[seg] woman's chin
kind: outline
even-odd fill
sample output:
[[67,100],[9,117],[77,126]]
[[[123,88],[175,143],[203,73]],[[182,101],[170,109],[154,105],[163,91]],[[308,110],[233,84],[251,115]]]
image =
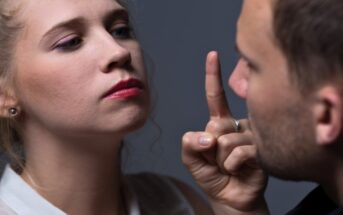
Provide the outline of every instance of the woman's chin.
[[133,119],[132,119],[130,124],[129,124],[125,127],[124,128],[126,134],[133,132],[143,127],[145,124],[147,120],[147,116],[141,116],[141,117]]

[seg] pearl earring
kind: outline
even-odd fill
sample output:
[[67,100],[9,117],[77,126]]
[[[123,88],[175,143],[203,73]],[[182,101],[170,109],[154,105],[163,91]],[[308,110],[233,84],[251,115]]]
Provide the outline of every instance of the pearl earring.
[[12,107],[11,108],[10,107],[8,111],[11,116],[16,116],[18,114],[18,110],[16,108]]

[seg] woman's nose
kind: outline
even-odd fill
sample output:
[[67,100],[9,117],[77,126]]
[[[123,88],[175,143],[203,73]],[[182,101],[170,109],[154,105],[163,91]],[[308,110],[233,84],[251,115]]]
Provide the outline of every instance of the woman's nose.
[[112,38],[107,38],[107,41],[105,41],[103,49],[104,49],[104,54],[103,61],[101,66],[101,70],[104,72],[109,72],[114,68],[129,68],[131,63],[131,55],[129,47],[125,42],[118,42],[118,41],[111,37]]
[[243,60],[239,60],[237,63],[237,64],[228,81],[228,84],[235,93],[240,97],[244,99],[246,98],[247,94],[248,83],[248,79],[247,68],[245,68],[244,62],[241,61]]

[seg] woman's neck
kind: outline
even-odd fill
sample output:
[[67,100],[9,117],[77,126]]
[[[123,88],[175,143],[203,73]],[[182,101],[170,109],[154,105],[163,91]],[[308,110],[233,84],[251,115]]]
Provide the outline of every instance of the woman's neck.
[[121,178],[120,159],[121,139],[111,138],[108,142],[99,138],[73,139],[69,139],[64,138],[63,140],[46,135],[44,136],[40,135],[39,138],[26,138],[25,145],[26,164],[21,177],[45,198],[60,209],[70,214],[124,214],[123,202],[123,197],[121,194]]

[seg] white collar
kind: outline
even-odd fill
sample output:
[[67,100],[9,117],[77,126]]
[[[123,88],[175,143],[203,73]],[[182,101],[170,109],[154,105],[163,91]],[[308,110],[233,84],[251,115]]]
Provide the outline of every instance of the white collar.
[[[17,214],[34,215],[39,211],[39,214],[60,215],[68,215],[45,199],[25,182],[17,173],[13,171],[11,167],[7,165],[3,173],[0,183],[0,199],[10,208]],[[128,195],[125,196],[129,210],[129,215],[140,215],[138,202],[135,195],[135,194],[128,185],[126,191]]]
[[37,214],[37,208],[40,214],[63,215],[68,215],[53,205],[41,196],[33,189],[15,172],[12,169],[8,164],[4,171],[0,184],[0,199],[16,213],[19,214],[26,214],[30,215]]

